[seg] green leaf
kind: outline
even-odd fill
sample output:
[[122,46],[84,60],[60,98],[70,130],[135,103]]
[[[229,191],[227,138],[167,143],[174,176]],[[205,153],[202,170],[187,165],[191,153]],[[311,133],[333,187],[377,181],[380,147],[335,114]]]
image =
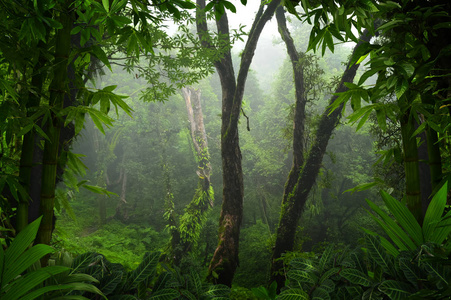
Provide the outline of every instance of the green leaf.
[[408,89],[409,85],[406,79],[400,77],[396,83],[395,90],[396,95],[398,100],[402,99],[401,98]]
[[109,68],[112,73],[112,69],[108,58],[106,54],[101,47],[94,45],[92,47],[92,54],[96,57]]
[[386,205],[395,218],[398,223],[403,227],[406,232],[418,247],[420,245],[424,243],[422,229],[412,214],[407,208],[406,206],[392,197],[387,193],[381,190],[381,195]]
[[367,276],[363,273],[355,269],[348,268],[350,269],[345,269],[340,272],[340,276],[341,276],[350,282],[357,285],[361,285],[367,287],[371,285],[371,283]]
[[289,263],[290,266],[294,269],[303,270],[305,271],[316,270],[316,268],[311,260],[305,258],[299,257],[292,259]]
[[378,237],[370,235],[365,235],[365,244],[367,248],[369,254],[376,263],[383,268],[384,271],[388,272],[393,271],[393,264],[390,259],[390,258],[385,251],[385,250],[382,246],[380,241]]
[[85,253],[77,256],[73,261],[71,266],[72,270],[72,273],[78,272],[82,272],[91,265],[95,263],[100,260],[101,257],[102,259],[102,255],[99,254],[94,252],[87,252]]
[[[441,219],[447,203],[447,193],[448,191],[447,186],[446,182],[441,188],[434,196],[431,201],[428,207],[424,218],[423,225],[423,232],[425,241],[430,241],[438,244],[439,246],[444,240],[440,241],[442,237],[438,237],[435,233],[437,224],[438,224],[440,219]],[[439,240],[433,240],[433,238],[437,238]]]
[[12,280],[28,269],[30,267],[36,262],[46,255],[54,252],[53,248],[47,245],[42,244],[38,244],[27,250],[20,256],[16,260],[11,262],[7,261],[5,267],[6,274],[3,275],[3,279],[6,283]]
[[287,274],[287,278],[291,279],[300,283],[305,283],[314,284],[318,282],[318,277],[314,274],[310,272],[306,272],[301,270],[289,270]]
[[231,12],[236,13],[236,8],[231,2],[224,0],[220,2],[226,7],[224,8],[226,8],[231,11]]
[[102,3],[104,8],[106,12],[109,12],[110,10],[109,4],[109,0],[102,0]]
[[151,294],[149,299],[160,300],[166,300],[177,299],[177,298],[180,294],[177,290],[173,289],[163,289]]
[[130,287],[135,287],[141,282],[150,278],[154,276],[156,272],[156,267],[158,263],[161,253],[157,251],[151,253],[147,252],[144,256],[143,260],[137,268],[130,273],[127,279],[127,282]]
[[[69,270],[69,268],[61,266],[51,266],[27,273],[23,277],[19,277],[11,283],[5,294],[1,295],[6,299],[10,300],[21,299],[27,299],[29,296],[31,300],[36,298],[30,297],[30,291],[40,284],[41,284],[47,279],[55,275]],[[59,289],[57,285],[55,289]]]
[[[30,245],[34,240],[41,222],[42,216],[37,219],[28,225],[18,234],[5,253],[5,264],[4,268],[8,270],[9,266],[15,264],[17,260],[22,254]],[[45,255],[48,253],[44,254]]]
[[215,297],[224,297],[228,296],[230,292],[230,288],[228,286],[220,284],[216,284],[218,285],[213,285],[209,286],[208,290],[203,293],[204,296]]
[[297,288],[292,288],[294,289],[290,289],[282,291],[276,299],[281,300],[308,300],[310,299],[307,293],[302,290]]
[[104,275],[101,279],[98,286],[101,291],[106,295],[113,293],[113,292],[121,281],[123,277],[123,272],[118,271],[114,271],[109,274]]
[[118,196],[117,194],[109,191],[103,188],[96,186],[89,185],[85,184],[81,185],[86,189],[92,192],[99,194],[103,194],[108,196],[115,195],[113,196]]
[[401,282],[393,280],[387,280],[382,282],[379,286],[379,290],[394,300],[400,300],[405,299],[411,294],[410,287],[409,285],[403,282]]

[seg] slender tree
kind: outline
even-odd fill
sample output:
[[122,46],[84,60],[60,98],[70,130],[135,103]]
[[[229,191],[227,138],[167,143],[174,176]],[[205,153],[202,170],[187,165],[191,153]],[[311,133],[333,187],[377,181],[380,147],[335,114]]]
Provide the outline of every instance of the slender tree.
[[[295,83],[296,93],[296,104],[294,120],[293,147],[293,165],[286,183],[283,197],[279,223],[276,235],[276,241],[272,256],[271,275],[271,281],[276,281],[279,289],[283,286],[285,279],[283,271],[283,263],[281,260],[282,254],[288,251],[292,251],[297,227],[303,209],[321,167],[321,163],[331,135],[341,117],[342,105],[331,112],[330,105],[323,113],[312,145],[309,150],[307,159],[304,162],[304,134],[305,100],[303,83]],[[303,74],[299,65],[299,58],[292,39],[287,28],[283,10],[279,9],[276,14],[280,33],[287,47],[287,51],[293,66],[294,79],[304,81]],[[352,82],[359,65],[348,62],[346,69],[337,88],[336,93],[342,92],[346,90],[345,82]],[[369,41],[370,37],[367,33],[360,37],[363,43]],[[336,100],[337,96],[333,96],[330,101],[331,105]],[[356,51],[360,45],[358,44],[353,51]]]
[[204,122],[201,103],[201,90],[196,90],[190,87],[183,87],[182,92],[185,101],[188,118],[190,125],[190,133],[192,142],[194,146],[195,154],[198,163],[196,172],[198,179],[198,185],[196,189],[192,200],[186,207],[178,222],[171,219],[168,221],[174,225],[178,224],[178,227],[172,230],[171,244],[173,261],[174,265],[179,265],[183,257],[191,251],[198,241],[201,229],[206,219],[206,214],[209,208],[213,206],[214,194],[210,179],[211,169],[207,137]]
[[[228,47],[223,57],[214,61],[215,66],[220,78],[222,90],[222,101],[221,150],[223,173],[223,203],[219,222],[218,245],[211,261],[208,274],[209,280],[231,286],[238,263],[239,235],[242,218],[243,196],[244,196],[241,154],[239,143],[238,124],[240,115],[245,84],[249,69],[259,37],[266,23],[273,15],[280,1],[275,0],[266,5],[262,3],[257,13],[249,34],[247,42],[241,56],[241,64],[236,79],[230,51],[230,37],[227,13],[223,13],[216,21],[218,32],[219,43],[216,47]],[[197,16],[197,32],[204,48],[215,48],[208,33],[205,11],[205,0],[197,0],[198,9]]]

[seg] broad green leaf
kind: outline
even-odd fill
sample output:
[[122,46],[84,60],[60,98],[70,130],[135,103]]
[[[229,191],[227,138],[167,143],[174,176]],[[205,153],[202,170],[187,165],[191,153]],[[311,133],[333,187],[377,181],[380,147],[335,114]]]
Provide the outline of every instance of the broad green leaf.
[[287,274],[287,278],[291,279],[300,283],[305,283],[314,284],[318,282],[318,277],[314,274],[310,272],[306,272],[301,270],[289,270]]
[[425,241],[430,241],[439,244],[441,244],[442,241],[431,240],[436,237],[441,240],[441,237],[437,237],[435,233],[437,229],[436,227],[442,217],[445,207],[447,203],[447,191],[448,193],[447,183],[445,183],[437,193],[433,197],[428,207],[424,218],[423,225],[423,232]]
[[384,248],[383,248],[379,239],[377,236],[367,235],[365,235],[365,243],[369,254],[378,265],[382,267],[384,271],[388,272],[393,271],[393,264],[391,260],[391,257],[387,255]]
[[331,257],[332,257],[333,245],[331,245],[325,249],[322,254],[318,264],[319,268],[319,272],[322,273],[326,267],[329,262]]
[[230,288],[228,286],[220,284],[215,284],[217,285],[213,285],[209,286],[208,290],[203,293],[203,295],[211,297],[211,296],[216,297],[224,297],[228,296],[230,292]]
[[130,287],[137,287],[138,283],[148,279],[154,276],[156,272],[156,267],[158,263],[161,253],[157,251],[151,253],[147,252],[144,256],[143,260],[137,268],[130,273],[128,279],[128,283]]
[[382,282],[379,286],[379,290],[394,300],[399,300],[406,299],[411,293],[411,289],[409,285],[403,282],[401,282],[393,280],[387,280]]
[[121,281],[123,277],[123,272],[118,271],[114,271],[109,274],[105,274],[101,279],[99,283],[99,288],[104,294],[105,295],[110,295],[116,288]]
[[[22,299],[26,298],[25,296],[37,286],[42,283],[47,279],[55,275],[66,271],[71,268],[60,266],[51,266],[33,271],[26,274],[22,277],[18,277],[15,281],[10,283],[10,287],[3,296],[4,298],[9,300]],[[8,280],[3,282],[9,282]],[[34,297],[30,299],[35,299]],[[57,285],[57,289],[59,289]]]
[[82,272],[91,265],[98,262],[102,256],[99,254],[95,252],[86,252],[86,253],[79,255],[76,257],[74,259],[71,266],[72,270],[71,274],[72,273],[78,272]]
[[[379,224],[383,229],[389,236],[398,247],[403,250],[412,249],[412,250],[416,248],[416,245],[411,241],[409,237],[391,218],[376,205],[368,199],[366,201],[372,210],[378,214],[382,218],[383,222],[374,217],[375,221],[379,223]],[[373,216],[372,214],[369,215]]]
[[38,244],[34,246],[27,250],[14,261],[6,261],[5,269],[5,273],[3,277],[4,282],[9,282],[18,276],[25,271],[30,267],[36,262],[46,255],[54,252],[53,248],[47,245],[42,244]]
[[408,80],[406,80],[402,78],[398,78],[398,80],[395,87],[395,92],[398,100],[402,99],[401,98],[408,89],[409,85],[407,81]]
[[308,300],[310,299],[307,293],[300,289],[296,289],[298,288],[294,289],[291,289],[285,290],[280,293],[276,299],[281,300]]
[[340,276],[341,276],[350,282],[357,285],[361,285],[367,287],[371,285],[371,283],[367,275],[355,269],[352,269],[348,268],[350,269],[345,269],[340,272]]
[[305,270],[303,271],[315,270],[316,268],[311,260],[304,258],[300,257],[292,259],[289,263],[289,265],[294,269]]
[[25,227],[16,237],[9,247],[5,254],[5,269],[11,265],[16,263],[16,261],[22,254],[30,245],[34,240],[36,236],[42,217],[42,216],[37,219]]
[[417,287],[418,283],[421,281],[421,277],[420,270],[416,262],[409,258],[404,257],[400,257],[402,258],[399,258],[399,265],[400,269],[404,274],[406,278],[413,286]]
[[381,195],[386,205],[396,220],[402,227],[405,231],[413,240],[418,247],[420,245],[424,243],[422,229],[412,214],[407,208],[406,206],[392,197],[387,193],[381,190]]
[[202,291],[202,281],[199,275],[194,269],[190,269],[190,275],[192,282],[194,286],[195,292],[197,295],[201,295]]
[[396,257],[400,254],[399,250],[394,247],[387,239],[372,231],[364,228],[362,228],[363,231],[369,235],[376,236],[381,240],[381,244],[385,249],[388,253],[394,257]]

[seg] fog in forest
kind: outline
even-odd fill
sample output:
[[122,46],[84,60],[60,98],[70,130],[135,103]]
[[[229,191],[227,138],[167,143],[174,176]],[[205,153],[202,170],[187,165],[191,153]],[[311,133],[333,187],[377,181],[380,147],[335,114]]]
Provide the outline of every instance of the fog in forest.
[[269,1],[225,0],[64,0],[0,1],[0,216],[0,299],[165,299],[267,299],[451,299],[451,189],[451,64],[450,55],[451,5],[448,0]]
[[[105,127],[105,134],[101,133],[89,119],[73,146],[73,152],[84,156],[83,161],[89,169],[83,179],[94,185],[106,188],[111,195],[99,195],[83,189],[77,194],[67,194],[77,221],[72,220],[68,211],[58,216],[56,235],[64,239],[63,247],[75,252],[90,250],[102,253],[110,260],[122,263],[131,268],[138,263],[143,252],[166,249],[170,236],[169,214],[181,216],[192,199],[197,187],[197,165],[194,147],[190,134],[190,123],[182,91],[178,90],[167,99],[154,99],[144,92],[149,83],[132,70],[128,72],[118,65],[113,65],[113,71],[103,70],[105,74],[94,81],[97,89],[116,84],[118,94],[130,96],[124,100],[133,110],[132,118],[120,110],[117,116],[113,106],[110,113],[115,120],[111,128]],[[263,30],[247,80],[239,128],[244,180],[244,211],[240,241],[240,267],[235,278],[236,283],[245,286],[256,286],[263,283],[268,273],[268,264],[275,231],[277,226],[284,187],[292,162],[292,141],[294,98],[293,74],[282,41],[272,30],[267,36]],[[374,191],[353,192],[347,191],[359,185],[373,181],[374,170],[372,166],[376,161],[375,138],[371,133],[371,123],[356,131],[356,126],[343,118],[330,140],[319,175],[313,188],[297,230],[295,250],[310,251],[321,248],[328,243],[355,244],[361,235],[360,226],[371,219],[364,210],[365,198],[376,199]],[[214,203],[204,222],[198,242],[187,264],[195,264],[199,269],[208,264],[216,246],[217,226],[222,200],[222,167],[220,149],[221,88],[217,74],[213,74],[191,87],[200,92],[200,100],[208,144],[211,168],[211,183],[214,190]],[[305,72],[311,91],[308,95],[305,142],[308,148],[313,139],[320,115],[326,107],[334,86],[351,51],[348,46],[337,46],[334,54],[328,52],[322,58],[311,51],[305,56],[308,63]],[[299,48],[305,52],[309,28],[293,20],[292,30]],[[235,66],[239,65],[239,52],[233,51]]]

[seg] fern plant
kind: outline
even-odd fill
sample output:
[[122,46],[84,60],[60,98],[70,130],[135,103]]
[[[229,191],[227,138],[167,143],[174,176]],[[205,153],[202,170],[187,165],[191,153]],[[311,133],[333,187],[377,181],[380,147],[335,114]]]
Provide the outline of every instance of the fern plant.
[[[221,285],[210,285],[202,281],[199,274],[191,270],[188,274],[181,274],[178,269],[172,270],[168,268],[157,277],[157,267],[161,254],[160,252],[146,253],[140,265],[134,270],[128,271],[120,264],[109,262],[103,255],[93,252],[89,252],[76,257],[72,263],[72,269],[84,273],[90,274],[98,280],[97,288],[111,300],[126,300],[149,299],[160,300],[183,299],[228,299],[228,295],[230,290],[227,286]],[[95,299],[96,295],[89,293],[85,293],[84,296]]]
[[[79,295],[67,296],[75,290],[80,291],[88,291],[97,295],[103,296],[101,292],[89,282],[97,282],[93,277],[82,273],[75,275],[67,274],[71,269],[67,267],[57,265],[41,268],[36,266],[41,258],[53,252],[53,248],[47,245],[39,244],[30,247],[36,236],[42,218],[38,218],[23,229],[12,242],[9,247],[5,250],[0,245],[0,299],[16,300],[17,299],[25,300],[38,298],[43,299],[88,299]],[[49,284],[50,278],[66,273],[57,284]]]
[[387,194],[382,192],[383,199],[395,219],[394,221],[378,207],[368,200],[370,206],[381,218],[373,217],[390,238],[392,242],[373,232],[365,229],[364,247],[353,251],[346,250],[335,254],[330,246],[320,257],[315,259],[297,258],[290,262],[291,269],[287,274],[287,288],[281,292],[277,299],[401,299],[451,299],[451,264],[449,258],[451,250],[451,243],[448,237],[451,231],[451,213],[444,213],[446,205],[447,185],[445,184],[433,198],[428,208],[422,227],[418,224],[413,216],[405,206]]

